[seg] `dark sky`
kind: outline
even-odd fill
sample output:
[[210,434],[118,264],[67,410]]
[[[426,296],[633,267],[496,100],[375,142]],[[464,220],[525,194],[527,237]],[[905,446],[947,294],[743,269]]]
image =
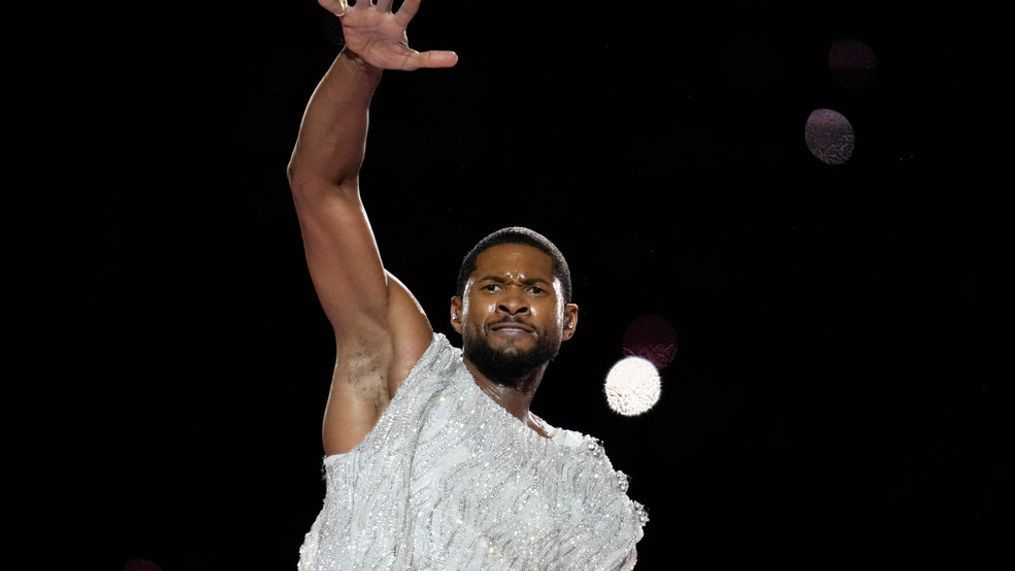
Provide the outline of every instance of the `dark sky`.
[[[552,424],[599,436],[614,465],[631,476],[629,494],[650,510],[637,569],[1005,569],[1015,524],[1003,501],[1010,499],[1013,355],[1013,231],[1001,169],[1009,159],[999,118],[1010,102],[1000,87],[1011,68],[996,15],[962,6],[886,9],[876,2],[744,8],[712,3],[516,4],[426,0],[408,31],[413,48],[456,50],[461,60],[455,69],[386,73],[373,102],[361,193],[386,267],[412,289],[437,329],[460,345],[446,318],[460,259],[484,235],[503,226],[526,225],[553,239],[570,261],[582,327],[549,369],[532,409]],[[285,171],[308,97],[340,47],[331,17],[311,0],[271,3],[80,3],[4,8],[8,49],[5,144],[15,259],[25,258],[28,368],[8,378],[14,392],[17,556],[45,569],[122,569],[130,559],[147,559],[167,571],[211,569],[294,569],[303,537],[322,504],[320,424],[335,355],[332,333],[311,285]],[[678,358],[662,371],[662,397],[653,410],[634,418],[611,413],[602,394],[602,378],[619,357],[626,324],[645,314],[663,316],[676,328]],[[833,109],[849,119],[856,137],[846,163],[827,165],[809,152],[803,126],[815,109]],[[878,64],[863,87],[844,85],[828,66],[831,45],[852,38],[869,47]]]

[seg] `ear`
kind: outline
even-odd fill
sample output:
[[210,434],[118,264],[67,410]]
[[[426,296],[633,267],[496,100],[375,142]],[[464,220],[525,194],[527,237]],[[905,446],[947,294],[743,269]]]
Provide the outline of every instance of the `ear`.
[[570,339],[574,335],[578,320],[578,305],[573,303],[567,303],[564,310],[563,329],[563,340],[565,341]]
[[451,304],[449,321],[453,329],[461,335],[463,330],[462,317],[462,299],[456,295],[451,298]]

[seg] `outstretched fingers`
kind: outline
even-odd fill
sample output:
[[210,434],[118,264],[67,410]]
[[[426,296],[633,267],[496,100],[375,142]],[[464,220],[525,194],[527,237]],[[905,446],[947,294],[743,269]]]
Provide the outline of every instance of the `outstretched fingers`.
[[347,0],[318,0],[319,5],[339,17],[344,16],[345,14],[350,8]]
[[397,22],[403,26],[407,26],[419,9],[420,0],[404,0],[398,11],[394,15]]

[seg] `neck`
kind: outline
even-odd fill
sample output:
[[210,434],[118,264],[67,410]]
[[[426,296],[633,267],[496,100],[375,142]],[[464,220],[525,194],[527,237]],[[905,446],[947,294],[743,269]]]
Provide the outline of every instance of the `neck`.
[[527,422],[531,421],[529,409],[531,402],[540,383],[548,363],[543,364],[519,379],[504,379],[506,383],[494,381],[480,370],[468,357],[464,355],[463,360],[467,368],[473,376],[475,383],[495,401],[511,414],[523,421]]

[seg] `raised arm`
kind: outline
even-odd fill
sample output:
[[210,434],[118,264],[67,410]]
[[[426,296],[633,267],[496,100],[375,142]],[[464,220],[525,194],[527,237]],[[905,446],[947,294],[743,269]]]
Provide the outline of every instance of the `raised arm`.
[[340,52],[312,94],[301,123],[298,137],[287,171],[302,234],[306,258],[314,288],[336,335],[337,360],[325,417],[324,436],[326,450],[343,451],[358,443],[373,425],[397,386],[431,340],[432,328],[412,294],[384,268],[369,221],[360,199],[358,173],[364,157],[369,104],[385,69],[407,70],[454,65],[458,58],[451,52],[417,52],[408,47],[405,29],[419,5],[419,0],[406,0],[398,12],[392,13],[390,0],[362,1],[352,8],[331,0],[319,0],[320,4],[342,18],[346,47]]

